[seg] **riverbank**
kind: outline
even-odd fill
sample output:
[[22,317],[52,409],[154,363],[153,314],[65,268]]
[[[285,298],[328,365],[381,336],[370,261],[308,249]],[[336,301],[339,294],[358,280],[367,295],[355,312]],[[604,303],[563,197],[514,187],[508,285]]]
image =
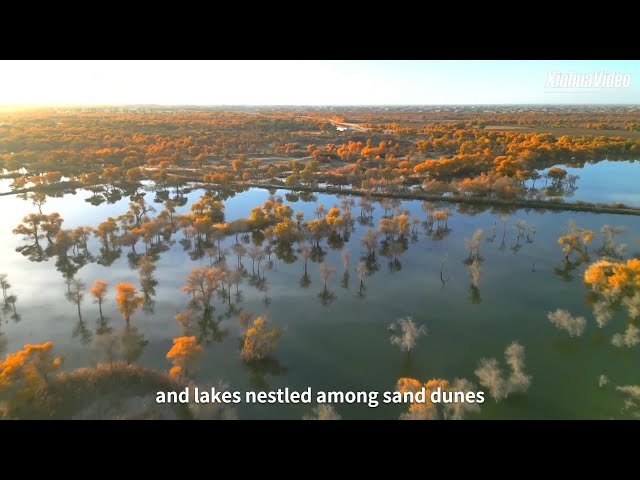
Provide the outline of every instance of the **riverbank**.
[[[270,190],[277,189],[295,192],[324,193],[340,195],[350,195],[362,197],[383,198],[395,198],[401,200],[415,200],[495,207],[508,207],[563,211],[571,211],[612,214],[640,216],[640,208],[623,205],[596,204],[582,201],[574,202],[568,202],[549,200],[539,200],[519,198],[505,199],[471,196],[452,195],[448,196],[435,195],[420,191],[395,191],[391,192],[371,191],[354,188],[345,189],[337,187],[325,186],[289,186],[280,183],[252,182],[244,182],[240,184],[234,183],[228,186],[244,188],[260,188]],[[0,192],[0,196],[15,195],[33,192],[52,193],[72,189],[97,187],[98,185],[84,185],[80,182],[74,181],[67,181],[52,185],[45,185],[6,192]],[[203,181],[199,178],[189,178],[183,175],[181,180],[203,188],[208,188],[212,185]]]
[[298,186],[294,188],[280,184],[272,184],[249,182],[246,186],[255,188],[278,189],[293,191],[301,191],[313,193],[325,193],[380,198],[396,198],[402,200],[412,200],[433,201],[473,205],[495,206],[525,208],[568,211],[581,211],[595,213],[603,213],[640,216],[640,208],[626,206],[600,205],[587,202],[562,202],[547,200],[515,199],[501,199],[472,196],[447,196],[435,195],[417,191],[407,192],[387,192],[367,191],[360,189],[342,189],[335,187],[308,187]]

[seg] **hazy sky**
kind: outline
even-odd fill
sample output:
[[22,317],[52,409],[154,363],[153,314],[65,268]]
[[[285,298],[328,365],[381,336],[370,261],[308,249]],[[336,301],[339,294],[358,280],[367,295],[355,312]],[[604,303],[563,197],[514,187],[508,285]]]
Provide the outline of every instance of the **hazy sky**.
[[[0,104],[189,104],[196,105],[236,104],[304,105],[321,104],[428,104],[591,103],[640,103],[640,61],[0,61]],[[629,88],[569,91],[561,93],[544,88],[549,71],[588,73],[603,70],[633,75]]]

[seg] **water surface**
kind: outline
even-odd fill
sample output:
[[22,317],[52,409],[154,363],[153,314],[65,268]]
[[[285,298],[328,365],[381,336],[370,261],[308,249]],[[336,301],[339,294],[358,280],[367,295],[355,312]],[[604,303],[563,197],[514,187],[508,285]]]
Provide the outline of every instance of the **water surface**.
[[[323,290],[318,263],[309,262],[310,284],[306,289],[299,286],[304,267],[301,255],[291,264],[278,259],[265,275],[270,287],[266,306],[263,293],[245,281],[240,286],[244,297],[237,307],[267,316],[284,333],[268,369],[257,372],[242,362],[239,355],[239,327],[234,317],[222,319],[217,339],[206,345],[197,385],[225,379],[236,390],[283,388],[325,390],[393,390],[398,377],[408,376],[420,379],[464,377],[475,380],[473,373],[481,357],[495,357],[503,363],[503,349],[515,339],[526,347],[527,370],[534,380],[528,392],[497,403],[489,399],[475,418],[597,418],[624,417],[622,398],[611,388],[598,388],[598,376],[605,373],[615,385],[638,383],[638,349],[621,351],[610,344],[612,334],[624,330],[624,317],[616,318],[604,329],[596,328],[581,277],[584,265],[564,276],[553,270],[563,266],[563,257],[556,240],[572,218],[582,227],[597,230],[605,223],[628,227],[618,240],[629,245],[631,254],[640,249],[636,241],[640,227],[639,217],[569,212],[547,212],[539,210],[485,211],[455,211],[456,205],[447,205],[454,209],[448,223],[450,232],[440,240],[422,229],[395,264],[378,254],[379,270],[365,279],[366,297],[358,296],[358,280],[354,267],[364,252],[360,241],[367,226],[356,223],[345,248],[350,252],[349,283],[341,286],[344,271],[339,250],[330,248],[324,239],[325,261],[337,270],[328,285],[336,300],[324,306],[318,296]],[[17,323],[5,316],[6,352],[16,351],[26,343],[53,342],[57,353],[65,356],[65,369],[94,365],[103,355],[97,339],[98,312],[88,295],[82,305],[83,318],[93,337],[85,341],[79,333],[76,307],[65,299],[66,283],[54,260],[31,262],[15,249],[26,242],[10,232],[24,216],[37,210],[31,203],[11,195],[0,198],[3,213],[0,222],[0,273],[8,273],[20,319]],[[207,257],[193,261],[177,240],[157,261],[155,308],[153,313],[137,312],[131,320],[148,341],[137,362],[143,366],[167,371],[170,365],[165,356],[179,330],[173,315],[187,308],[188,296],[180,290],[192,267],[209,263]],[[121,215],[128,207],[129,198],[95,207],[85,201],[92,193],[83,190],[48,200],[42,209],[46,214],[57,210],[64,219],[64,229],[84,225],[95,226],[109,216]],[[76,276],[89,286],[98,278],[112,286],[103,310],[113,328],[123,327],[115,304],[113,286],[119,282],[139,283],[138,273],[128,265],[125,247],[122,256],[108,268],[93,262],[81,267]],[[397,318],[409,315],[429,329],[410,356],[390,344],[387,326]],[[464,240],[479,228],[486,230],[495,225],[496,239],[481,241],[482,273],[478,297],[471,293]],[[589,320],[583,337],[571,339],[548,322],[546,312],[562,307]],[[238,406],[239,418],[300,418],[310,410],[306,405]],[[266,190],[252,189],[225,201],[227,221],[244,216],[270,196]],[[345,418],[398,418],[403,408],[385,404],[377,408],[337,405],[336,410]],[[317,201],[291,203],[293,209],[302,211],[310,219],[318,202],[329,207],[340,202],[334,195],[316,194]],[[522,220],[536,227],[530,242],[516,239],[515,221]],[[422,220],[426,218],[419,201],[404,201],[401,206]],[[181,211],[186,211],[203,191],[192,191]],[[376,227],[384,210],[377,204],[372,222]],[[220,299],[214,300],[217,315],[228,309]],[[580,173],[582,183],[590,178],[590,166]],[[89,243],[92,254],[97,254],[99,244],[94,239]],[[154,192],[147,192],[146,200],[153,204]],[[230,236],[224,243],[228,248],[236,241]],[[244,264],[251,270],[251,260],[245,257]],[[444,271],[444,286],[440,273],[444,258]],[[618,168],[607,164],[599,169]]]

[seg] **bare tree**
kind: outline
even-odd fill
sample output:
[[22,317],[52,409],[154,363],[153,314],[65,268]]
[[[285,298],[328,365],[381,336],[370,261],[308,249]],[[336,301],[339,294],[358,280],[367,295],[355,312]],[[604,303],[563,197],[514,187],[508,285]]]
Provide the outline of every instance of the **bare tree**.
[[68,291],[66,294],[66,298],[71,302],[76,304],[79,318],[82,322],[81,307],[81,302],[83,301],[85,293],[84,292],[86,287],[85,283],[78,279],[72,278],[68,284]]
[[[451,420],[462,420],[467,413],[478,413],[481,409],[479,403],[472,403],[464,401],[454,401],[444,405],[444,418]],[[463,392],[465,395],[469,392],[476,392],[476,387],[473,383],[466,379],[455,378],[449,390],[453,392]]]
[[327,265],[325,262],[322,262],[319,267],[320,271],[321,278],[324,284],[324,292],[326,295],[327,289],[327,283],[331,275],[335,273],[336,269]]
[[320,404],[312,409],[312,413],[304,416],[302,420],[341,420],[342,417],[336,412],[332,405],[328,404]]
[[480,385],[488,389],[490,394],[496,401],[500,401],[512,393],[527,391],[531,383],[531,376],[527,375],[524,370],[525,364],[525,354],[524,347],[515,341],[505,349],[505,360],[511,371],[509,376],[506,380],[496,358],[485,358],[481,359],[478,367],[474,373],[478,377]]
[[308,261],[312,254],[312,250],[310,246],[307,244],[302,244],[300,247],[300,251],[303,257],[304,261],[304,269],[305,275],[307,272],[307,265]]
[[630,323],[624,333],[617,333],[613,335],[611,343],[615,346],[619,348],[625,347],[630,348],[640,343],[640,329],[634,325]]
[[362,294],[364,287],[363,279],[367,274],[368,271],[367,266],[365,261],[359,261],[356,267],[356,272],[358,276],[360,282],[359,293]]
[[549,312],[547,316],[550,322],[560,329],[566,330],[571,337],[578,337],[582,335],[586,326],[586,319],[583,317],[574,317],[566,310],[562,309],[558,309],[553,312]]
[[477,229],[474,233],[471,238],[465,238],[464,240],[466,248],[469,250],[469,259],[480,259],[480,245],[484,235],[484,231],[481,229]]
[[423,325],[418,326],[414,321],[412,317],[408,316],[397,320],[388,327],[391,334],[390,340],[392,344],[398,346],[403,351],[410,353],[417,343],[418,339],[422,336],[427,334],[427,328]]

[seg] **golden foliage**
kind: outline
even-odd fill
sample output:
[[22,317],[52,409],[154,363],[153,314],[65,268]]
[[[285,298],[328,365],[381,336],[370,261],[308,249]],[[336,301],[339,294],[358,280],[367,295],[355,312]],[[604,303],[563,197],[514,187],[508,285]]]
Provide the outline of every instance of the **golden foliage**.
[[173,365],[169,372],[169,376],[174,379],[180,380],[193,374],[196,362],[199,358],[202,352],[202,346],[198,345],[197,341],[195,336],[185,337],[178,337],[173,339],[173,346],[166,355],[167,359],[171,360]]
[[20,351],[8,354],[0,364],[0,400],[7,401],[9,410],[15,404],[27,403],[42,388],[47,385],[47,375],[59,369],[62,364],[62,358],[54,357],[52,353],[53,342],[47,342],[42,344],[28,344]]
[[241,356],[245,361],[260,360],[268,357],[276,347],[278,339],[281,333],[277,328],[269,328],[268,323],[265,317],[260,316],[256,318],[246,332],[242,343]]
[[402,393],[411,392],[415,394],[419,392],[424,388],[426,395],[424,403],[412,402],[409,407],[408,411],[401,416],[401,419],[434,419],[438,418],[438,412],[436,406],[431,400],[431,392],[436,390],[438,387],[442,390],[447,390],[449,387],[449,382],[444,379],[431,379],[424,383],[412,378],[403,377],[399,379],[396,386],[396,390]]
[[631,296],[640,286],[640,259],[630,259],[625,262],[616,262],[608,260],[600,260],[590,265],[586,270],[584,274],[584,282],[591,287],[593,291],[603,294],[606,297],[612,299],[619,299],[624,296]]
[[137,296],[137,291],[134,285],[126,283],[120,283],[116,285],[116,300],[118,304],[120,313],[125,320],[129,322],[131,315],[144,303],[144,296]]
[[90,294],[95,298],[98,303],[102,303],[106,295],[108,286],[106,282],[102,280],[96,280],[92,286],[90,290]]

